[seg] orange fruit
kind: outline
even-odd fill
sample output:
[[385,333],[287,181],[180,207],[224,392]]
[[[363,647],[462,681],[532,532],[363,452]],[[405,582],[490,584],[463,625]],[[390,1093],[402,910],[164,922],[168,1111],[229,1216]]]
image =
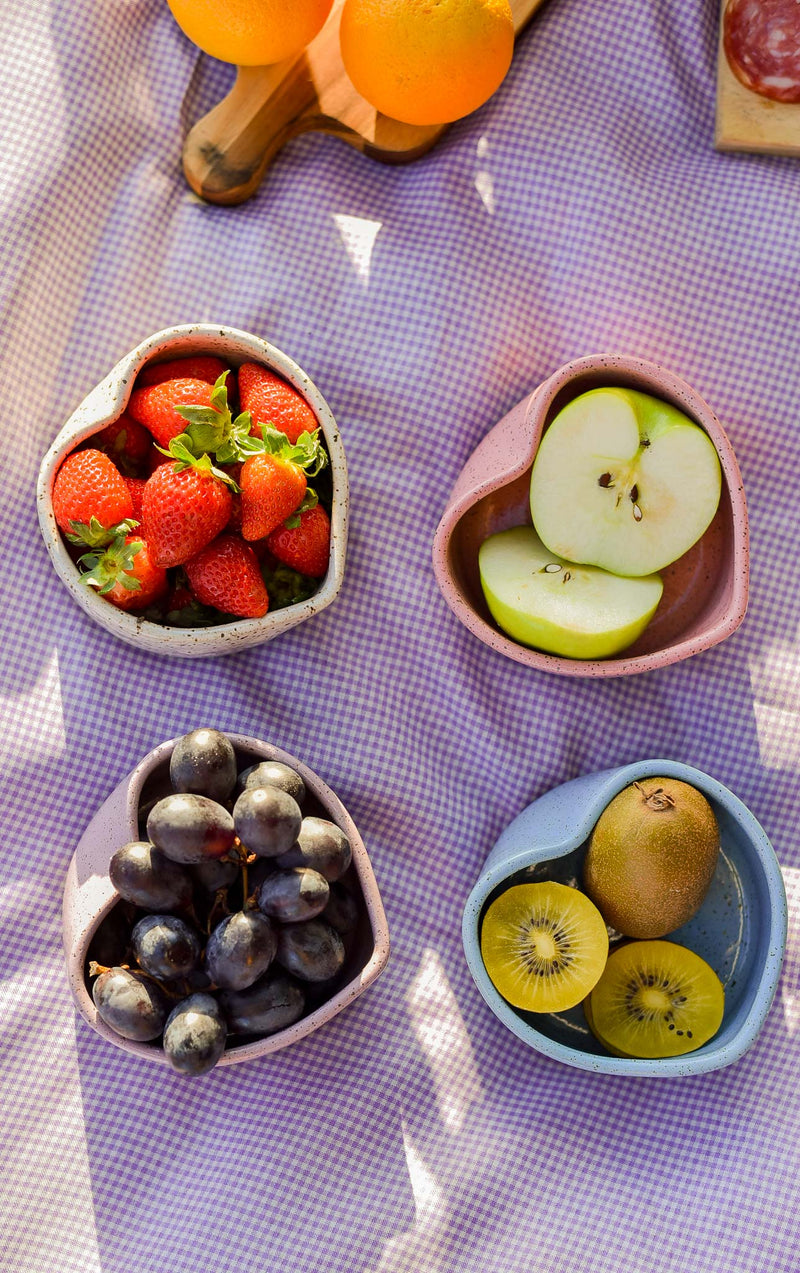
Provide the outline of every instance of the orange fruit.
[[333,0],[168,0],[173,15],[185,34],[206,53],[221,60],[241,65],[265,65],[281,61],[299,53],[320,31],[331,9]]
[[509,0],[344,0],[339,38],[344,66],[355,88],[378,111],[402,122],[419,125],[445,124],[468,114],[486,101],[499,86],[511,65],[514,39],[513,20]]

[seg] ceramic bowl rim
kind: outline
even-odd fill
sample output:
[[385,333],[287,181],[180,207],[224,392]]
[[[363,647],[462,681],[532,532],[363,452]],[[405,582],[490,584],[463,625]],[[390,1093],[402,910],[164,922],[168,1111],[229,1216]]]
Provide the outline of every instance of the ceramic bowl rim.
[[[340,433],[329,405],[313,381],[294,360],[277,347],[258,336],[224,324],[198,323],[172,326],[147,337],[117,363],[104,379],[89,392],[59,431],[42,459],[37,480],[37,505],[40,528],[52,565],[72,597],[90,617],[119,639],[150,651],[184,658],[234,652],[271,639],[329,606],[341,590],[346,556],[349,492],[346,458]],[[127,407],[137,373],[144,365],[178,355],[181,349],[208,340],[209,352],[224,355],[225,347],[233,357],[261,362],[277,372],[298,390],[313,409],[326,441],[335,486],[331,515],[331,547],[328,572],[312,597],[254,619],[238,619],[220,626],[172,628],[117,609],[80,582],[80,575],[65,546],[52,509],[52,488],[59,465],[74,447],[117,418]]]
[[[469,970],[482,996],[497,1017],[521,1040],[543,1055],[591,1073],[663,1078],[710,1072],[734,1063],[751,1047],[764,1023],[778,985],[787,937],[788,915],[785,888],[779,862],[764,830],[750,810],[730,789],[703,771],[677,761],[654,758],[583,776],[607,779],[588,803],[573,834],[557,843],[533,847],[484,871],[470,891],[462,917],[462,941]],[[767,958],[751,993],[752,1005],[736,1035],[723,1047],[713,1048],[713,1039],[696,1051],[675,1057],[655,1059],[622,1058],[593,1054],[561,1044],[536,1030],[524,1020],[503,1000],[488,977],[480,953],[479,925],[482,908],[492,891],[522,868],[565,856],[584,843],[604,808],[617,793],[632,782],[655,776],[673,777],[689,783],[719,802],[742,828],[752,864],[758,868],[770,901],[770,920]]]
[[[435,532],[433,546],[433,566],[437,584],[448,606],[466,628],[492,649],[526,666],[561,675],[581,677],[612,677],[637,674],[671,665],[714,646],[733,634],[745,618],[749,593],[749,527],[743,483],[734,449],[721,423],[699,393],[687,382],[664,366],[632,355],[614,354],[591,354],[567,362],[518,403],[516,410],[526,403],[525,426],[530,431],[531,445],[525,460],[480,483],[447,505]],[[719,459],[730,503],[733,522],[731,580],[731,601],[723,619],[695,637],[679,639],[657,651],[626,658],[625,653],[605,659],[580,660],[543,652],[516,642],[486,620],[465,601],[454,584],[448,562],[448,548],[456,526],[463,516],[486,496],[507,485],[532,465],[544,429],[531,423],[531,416],[540,409],[543,397],[546,401],[541,423],[543,427],[547,407],[570,382],[588,374],[616,371],[650,380],[666,378],[677,398],[683,398],[689,414],[711,438]],[[476,447],[461,469],[468,465]]]
[[[390,953],[388,924],[368,851],[352,818],[335,792],[309,766],[281,748],[253,737],[225,730],[225,734],[238,751],[277,760],[295,769],[332,819],[342,826],[350,841],[354,865],[367,910],[373,941],[372,953],[362,969],[330,999],[292,1025],[273,1034],[224,1052],[216,1068],[242,1063],[278,1051],[312,1034],[345,1008],[373,984],[385,969]],[[82,931],[80,945],[67,932],[67,896],[69,891],[73,853],[64,892],[64,949],[71,994],[82,1017],[100,1036],[121,1050],[149,1061],[168,1066],[169,1062],[160,1047],[125,1039],[112,1030],[100,1017],[85,983],[84,969],[87,951],[98,926],[120,899],[105,872],[106,900]],[[131,839],[138,840],[138,806],[142,788],[149,775],[170,756],[181,735],[177,735],[149,751],[122,782],[126,789],[126,817]]]

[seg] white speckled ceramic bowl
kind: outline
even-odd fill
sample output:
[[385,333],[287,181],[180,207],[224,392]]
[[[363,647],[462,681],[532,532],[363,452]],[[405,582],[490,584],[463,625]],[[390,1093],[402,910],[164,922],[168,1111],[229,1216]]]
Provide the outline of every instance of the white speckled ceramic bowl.
[[[339,593],[343,582],[348,528],[349,487],[344,449],[334,417],[317,387],[293,360],[263,339],[239,330],[211,324],[193,324],[169,328],[148,338],[122,359],[81,404],[65,424],[42,461],[37,488],[37,503],[41,530],[55,570],[75,600],[90,617],[115,636],[141,649],[160,654],[194,658],[230,653],[268,641],[329,606]],[[147,364],[199,353],[214,354],[236,367],[247,361],[261,362],[280,375],[302,394],[317,417],[329,453],[333,487],[329,568],[316,593],[309,599],[254,619],[240,619],[214,627],[196,628],[167,627],[119,610],[80,582],[79,572],[67,551],[52,510],[52,487],[61,462],[77,445],[117,418],[127,406],[137,373]]]
[[[64,891],[63,910],[63,937],[70,988],[81,1015],[98,1034],[122,1050],[160,1064],[168,1064],[160,1044],[135,1042],[120,1037],[103,1022],[96,1010],[87,981],[87,957],[93,937],[101,923],[120,900],[107,874],[112,854],[126,843],[140,839],[139,806],[169,793],[169,761],[177,738],[155,747],[115,789],[95,815],[83,835],[70,862]],[[361,922],[345,966],[350,975],[346,982],[332,997],[292,1025],[268,1037],[227,1048],[218,1065],[232,1065],[272,1053],[302,1039],[324,1025],[370,987],[389,962],[389,935],[385,914],[369,856],[356,827],[339,799],[317,774],[285,751],[248,736],[227,734],[236,749],[239,768],[264,759],[278,760],[294,768],[302,777],[311,799],[321,806],[321,813],[340,827],[350,842],[353,860],[345,878],[360,895]]]

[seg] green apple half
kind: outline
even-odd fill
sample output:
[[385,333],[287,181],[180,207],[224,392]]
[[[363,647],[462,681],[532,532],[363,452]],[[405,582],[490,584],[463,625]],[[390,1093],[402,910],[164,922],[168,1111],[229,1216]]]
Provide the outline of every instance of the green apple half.
[[569,560],[597,565],[620,575],[639,576],[658,571],[682,555],[700,538],[714,517],[721,494],[721,470],[716,450],[707,433],[676,408],[650,395],[624,388],[599,388],[580,395],[559,412],[543,436],[534,461],[530,492],[532,519],[540,538],[552,551]]
[[532,527],[522,526],[491,535],[479,549],[479,569],[484,596],[495,621],[513,639],[542,650],[575,659],[595,659],[610,656],[629,646],[645,628],[661,599],[663,584],[657,575],[635,578],[620,577],[593,566],[577,565],[551,553],[541,542]]

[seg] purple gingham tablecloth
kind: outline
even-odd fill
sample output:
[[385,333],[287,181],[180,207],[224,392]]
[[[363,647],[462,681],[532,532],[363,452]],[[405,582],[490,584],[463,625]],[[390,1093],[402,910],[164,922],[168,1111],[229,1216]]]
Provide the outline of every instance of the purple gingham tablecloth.
[[[381,168],[331,138],[308,136],[290,145],[255,200],[236,210],[204,206],[185,187],[178,164],[184,130],[226,91],[231,71],[196,54],[159,0],[5,1],[1,50],[3,516],[0,921],[0,1270],[24,1273],[796,1273],[800,1269],[798,1043],[800,1039],[800,857],[797,844],[800,690],[798,623],[800,168],[792,162],[712,151],[717,4],[675,0],[612,7],[603,0],[552,0],[524,36],[506,85],[484,109],[454,127],[432,155],[408,168]],[[390,922],[394,955],[383,979],[323,1032],[272,1059],[218,1072],[195,1084],[116,1052],[75,1017],[59,948],[61,888],[69,857],[92,812],[136,760],[161,739],[202,723],[256,734],[306,758],[341,795],[369,844]],[[71,410],[127,349],[165,324],[212,319],[260,333],[291,353],[318,382],[338,418],[349,457],[354,509],[345,592],[331,609],[273,644],[222,660],[189,664],[136,653],[89,623],[54,577],[37,530],[32,488],[41,455]],[[716,775],[752,807],[776,846],[790,895],[790,943],[780,990],[757,1045],[733,1068],[696,1079],[661,1081],[589,1076],[545,1060],[511,1037],[480,999],[464,966],[459,929],[463,900],[499,830],[535,795],[577,774],[652,755],[680,758]],[[512,665],[473,639],[445,609],[429,568],[432,533],[460,466],[491,424],[560,363],[589,351],[628,351],[669,365],[703,392],[731,433],[749,494],[754,555],[751,610],[743,628],[723,646],[658,674],[608,683],[562,681]]]

